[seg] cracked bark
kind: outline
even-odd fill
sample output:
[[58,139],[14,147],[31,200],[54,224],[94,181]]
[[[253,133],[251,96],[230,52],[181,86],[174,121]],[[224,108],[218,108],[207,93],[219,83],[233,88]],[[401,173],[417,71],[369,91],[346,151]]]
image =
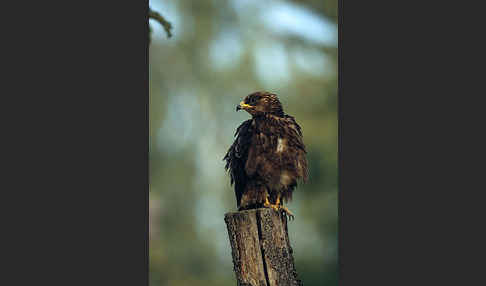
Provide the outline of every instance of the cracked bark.
[[225,216],[225,220],[232,251],[234,269],[238,286],[292,286],[303,285],[299,278],[294,266],[293,252],[288,238],[287,219],[282,214],[270,209],[264,208],[251,210],[228,213]]

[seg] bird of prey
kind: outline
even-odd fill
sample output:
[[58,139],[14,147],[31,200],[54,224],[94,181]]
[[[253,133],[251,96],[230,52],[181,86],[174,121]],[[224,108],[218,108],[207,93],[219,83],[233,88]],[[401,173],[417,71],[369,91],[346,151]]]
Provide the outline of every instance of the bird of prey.
[[297,186],[298,178],[306,182],[308,175],[305,146],[303,142],[301,129],[293,117],[284,113],[282,106],[276,94],[265,92],[255,92],[250,94],[236,107],[236,111],[245,110],[253,117],[243,122],[236,130],[235,139],[224,158],[226,162],[225,168],[230,174],[231,183],[234,187],[238,210],[242,210],[265,207],[284,212],[291,219],[295,218],[292,212],[282,204],[292,200],[292,192]]

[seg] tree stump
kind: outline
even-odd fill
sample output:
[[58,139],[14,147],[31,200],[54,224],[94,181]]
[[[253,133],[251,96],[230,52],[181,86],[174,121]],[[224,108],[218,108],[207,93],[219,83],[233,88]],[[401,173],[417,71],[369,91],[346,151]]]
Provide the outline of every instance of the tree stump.
[[289,242],[286,216],[279,212],[266,208],[256,209],[229,213],[225,214],[225,221],[227,226],[229,238],[232,250],[233,263],[238,286],[292,286],[303,285],[299,279],[295,268],[292,249]]

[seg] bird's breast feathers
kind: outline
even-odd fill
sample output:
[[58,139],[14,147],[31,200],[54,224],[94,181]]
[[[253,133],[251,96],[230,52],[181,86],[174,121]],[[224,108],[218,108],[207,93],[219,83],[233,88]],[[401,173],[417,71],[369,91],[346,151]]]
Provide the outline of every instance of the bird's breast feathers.
[[305,148],[302,142],[300,130],[295,122],[292,118],[284,118],[271,116],[252,120],[252,139],[249,148],[250,149],[247,161],[246,168],[247,174],[251,176],[256,172],[261,176],[267,179],[266,181],[281,185],[293,184],[295,179],[304,177],[304,166],[305,162],[300,162],[305,159]]

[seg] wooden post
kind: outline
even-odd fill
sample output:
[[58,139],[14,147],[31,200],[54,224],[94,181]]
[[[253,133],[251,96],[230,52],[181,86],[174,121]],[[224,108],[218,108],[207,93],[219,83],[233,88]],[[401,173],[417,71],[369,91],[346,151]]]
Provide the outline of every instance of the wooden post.
[[286,217],[279,212],[266,208],[256,209],[225,214],[225,221],[227,226],[229,238],[232,250],[233,263],[238,286],[299,286],[304,284],[297,278],[292,251],[288,236],[287,221]]

